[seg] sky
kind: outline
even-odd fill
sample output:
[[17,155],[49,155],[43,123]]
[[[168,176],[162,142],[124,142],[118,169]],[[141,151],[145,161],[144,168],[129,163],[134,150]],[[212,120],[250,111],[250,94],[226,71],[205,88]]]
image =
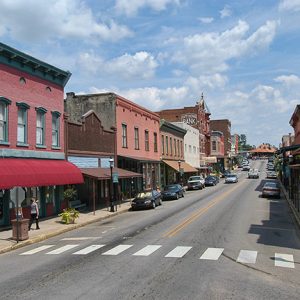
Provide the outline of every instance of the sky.
[[152,111],[190,106],[194,106],[201,97],[202,93],[211,113],[211,119],[228,119],[232,122],[231,133],[245,134],[249,145],[265,143],[279,146],[282,136],[294,131],[289,122],[296,106],[300,101],[300,0],[235,0],[231,1],[215,0],[42,0],[0,0],[0,41],[10,46],[62,69],[70,71],[72,75],[65,88],[65,92],[86,93],[114,92]]

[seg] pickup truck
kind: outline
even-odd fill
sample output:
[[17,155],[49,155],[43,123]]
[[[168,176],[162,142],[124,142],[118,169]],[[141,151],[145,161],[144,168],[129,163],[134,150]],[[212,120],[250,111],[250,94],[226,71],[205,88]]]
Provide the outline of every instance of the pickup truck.
[[259,178],[259,171],[256,169],[250,169],[248,173],[248,178]]

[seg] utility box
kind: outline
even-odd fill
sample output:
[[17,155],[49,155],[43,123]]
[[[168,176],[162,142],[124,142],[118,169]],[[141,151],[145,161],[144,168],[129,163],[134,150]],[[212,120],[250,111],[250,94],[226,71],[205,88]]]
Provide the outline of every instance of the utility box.
[[12,236],[13,234],[12,239],[15,240],[19,240],[21,241],[26,240],[29,238],[28,233],[29,219],[19,219],[18,222],[15,218],[14,220],[11,220],[12,226],[12,231],[13,229]]

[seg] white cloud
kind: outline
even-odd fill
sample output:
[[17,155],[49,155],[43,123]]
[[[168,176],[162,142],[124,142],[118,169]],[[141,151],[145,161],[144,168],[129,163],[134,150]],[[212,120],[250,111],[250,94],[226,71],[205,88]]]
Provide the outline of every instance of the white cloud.
[[283,75],[275,78],[274,81],[277,82],[281,83],[288,87],[294,86],[299,87],[300,87],[300,78],[298,76],[294,75]]
[[300,1],[298,0],[282,0],[279,5],[279,10],[284,11],[282,10],[289,11],[293,11],[297,12],[300,11]]
[[226,6],[220,11],[220,16],[221,18],[230,17],[232,14],[232,12],[229,6],[228,5],[224,5]]
[[106,74],[120,77],[121,78],[129,80],[132,79],[149,79],[155,75],[155,71],[158,66],[158,64],[154,57],[150,54],[146,52],[138,52],[133,55],[127,54],[120,56],[111,60],[105,61],[102,57],[98,56],[93,53],[82,53],[79,58],[78,63],[80,67],[88,73],[92,73],[92,75],[100,74]]
[[247,37],[247,34],[249,30],[249,25],[243,21],[239,21],[237,25],[231,29],[220,33],[216,32],[192,35],[184,38],[182,44],[183,44],[182,49],[173,56],[173,60],[189,66],[191,71],[197,74],[200,72],[206,74],[226,71],[229,68],[227,62],[231,59],[239,58],[248,54],[254,54],[263,49],[267,48],[272,41],[275,35],[277,24],[275,21],[268,21],[251,35]]
[[180,4],[180,0],[118,0],[116,1],[116,5],[115,7],[118,13],[125,14],[128,16],[132,16],[137,14],[138,10],[145,7],[148,7],[156,11],[161,11],[166,9],[168,5],[178,5]]
[[214,18],[210,17],[200,17],[199,20],[203,23],[208,24],[213,22],[214,20]]
[[15,1],[1,0],[0,20],[5,30],[1,29],[3,36],[3,32],[18,40],[35,41],[51,39],[63,39],[68,38],[83,39],[93,41],[115,41],[132,35],[132,33],[126,26],[120,25],[111,20],[106,23],[102,23],[97,20],[92,11],[82,0],[52,0],[47,2],[36,0],[13,0]]
[[228,78],[225,76],[218,73],[211,75],[202,75],[196,78],[191,76],[186,80],[186,85],[188,85],[192,90],[196,91],[209,89],[222,88],[227,84]]

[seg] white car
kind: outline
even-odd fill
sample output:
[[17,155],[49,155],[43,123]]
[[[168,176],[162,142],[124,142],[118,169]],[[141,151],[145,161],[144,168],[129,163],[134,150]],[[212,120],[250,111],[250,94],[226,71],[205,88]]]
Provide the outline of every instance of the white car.
[[203,189],[205,186],[205,181],[203,177],[201,176],[190,176],[187,183],[187,188],[188,190]]
[[236,174],[228,174],[225,178],[225,183],[236,183],[238,182],[238,178]]
[[248,178],[259,178],[259,173],[258,169],[250,169],[248,173]]

